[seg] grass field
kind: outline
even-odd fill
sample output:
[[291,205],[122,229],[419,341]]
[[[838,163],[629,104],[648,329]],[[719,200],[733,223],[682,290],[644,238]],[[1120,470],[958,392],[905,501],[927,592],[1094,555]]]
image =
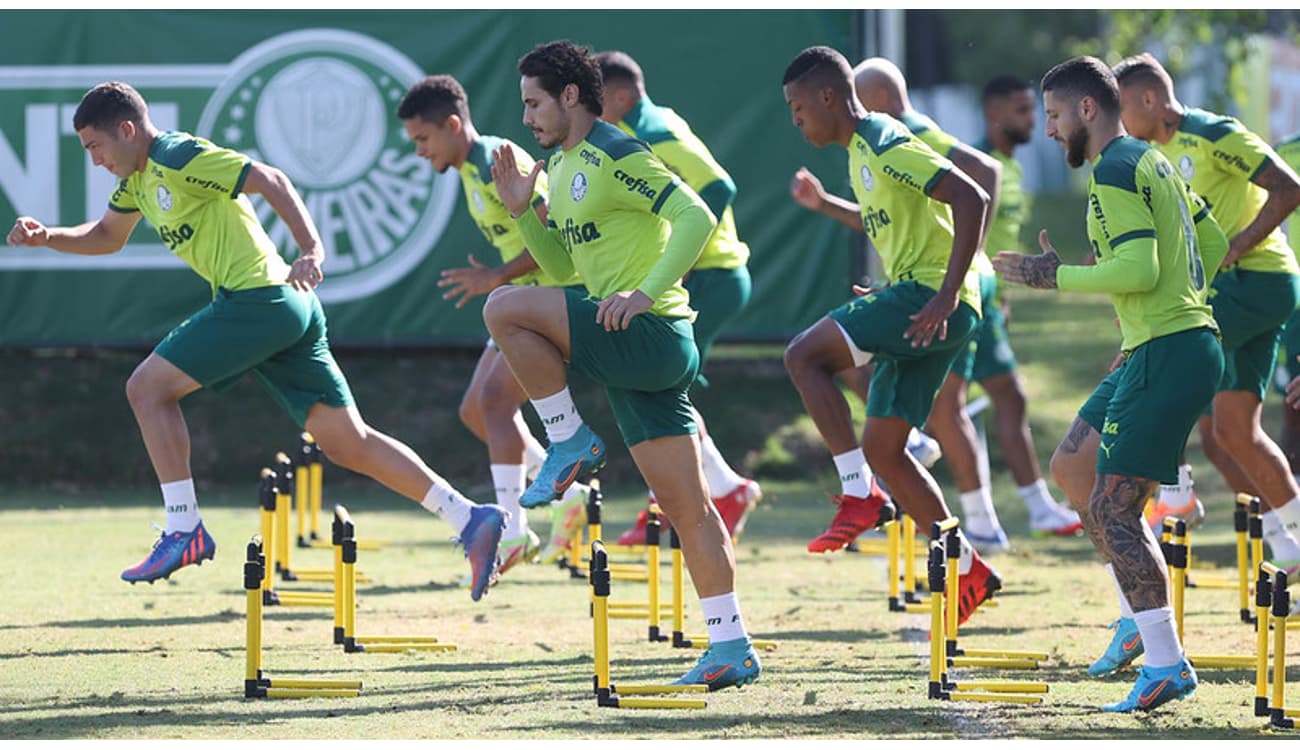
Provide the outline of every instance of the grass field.
[[[715,386],[698,400],[725,451],[758,470],[767,493],[738,548],[739,590],[751,633],[780,641],[757,685],[711,695],[707,711],[662,713],[598,710],[590,696],[591,633],[585,586],[546,566],[518,568],[477,605],[457,583],[468,566],[447,541],[451,531],[420,508],[328,468],[325,501],[347,503],[362,535],[390,542],[381,552],[360,552],[360,567],[377,582],[359,587],[358,626],[372,634],[430,634],[460,644],[453,654],[344,654],[330,645],[328,610],[271,610],[266,617],[264,666],[271,674],[363,679],[366,689],[356,700],[244,701],[242,546],[258,528],[253,480],[258,458],[292,445],[292,426],[235,396],[186,403],[201,460],[203,517],[221,547],[215,561],[151,587],[124,585],[117,572],[142,557],[158,507],[149,480],[78,481],[79,474],[110,476],[109,463],[144,459],[119,390],[133,357],[41,358],[6,370],[28,395],[4,406],[16,431],[31,437],[42,388],[104,388],[102,411],[92,398],[74,407],[47,402],[47,421],[91,420],[93,434],[28,447],[31,458],[52,468],[23,475],[57,477],[0,488],[4,604],[0,630],[0,739],[27,738],[742,738],[1251,738],[1268,736],[1252,713],[1252,673],[1204,669],[1197,696],[1147,716],[1101,715],[1095,707],[1126,695],[1132,676],[1097,682],[1085,669],[1105,645],[1115,610],[1113,588],[1084,539],[1032,540],[1025,535],[1025,513],[995,455],[994,494],[1015,549],[994,561],[1007,584],[998,607],[981,612],[962,633],[969,646],[1043,649],[1053,655],[1045,669],[1006,677],[1049,681],[1053,689],[1044,707],[935,703],[925,699],[926,620],[886,612],[884,560],[860,555],[809,557],[803,545],[830,520],[831,462],[815,441],[772,348],[732,347],[710,372]],[[1016,291],[1012,335],[1027,383],[1038,449],[1044,461],[1082,400],[1100,377],[1118,339],[1104,300],[1065,296],[1057,300]],[[483,498],[482,451],[456,432],[454,404],[473,360],[429,356],[396,366],[365,355],[342,361],[373,421],[412,439],[429,461]],[[1219,591],[1189,592],[1188,639],[1192,651],[1246,652],[1254,633],[1236,621],[1234,593]],[[645,624],[624,620],[613,625],[614,676],[641,681],[673,679],[690,666],[695,655],[641,642]],[[1231,562],[1230,496],[1205,462],[1194,435],[1188,452],[1212,516],[1195,543],[1201,560],[1226,565]],[[622,457],[606,477],[608,529],[619,532],[641,506],[643,496]],[[426,384],[418,423],[402,422],[415,398],[399,385],[417,373]],[[295,565],[326,566],[326,552],[297,552]],[[637,585],[615,583],[615,598],[641,598]],[[590,391],[580,394],[597,424],[605,419]],[[1268,406],[1268,424],[1277,427],[1277,401]]]

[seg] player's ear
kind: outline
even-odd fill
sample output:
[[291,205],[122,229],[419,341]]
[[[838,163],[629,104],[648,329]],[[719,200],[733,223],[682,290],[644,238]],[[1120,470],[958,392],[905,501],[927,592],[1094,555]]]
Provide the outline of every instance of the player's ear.
[[463,122],[458,114],[449,114],[444,123],[443,127],[447,129],[454,134],[459,134],[463,128]]
[[570,83],[565,86],[561,93],[561,103],[568,107],[574,107],[578,104],[579,98],[579,90],[577,85]]
[[119,134],[122,140],[133,140],[138,130],[134,122],[130,120],[123,120],[118,127]]

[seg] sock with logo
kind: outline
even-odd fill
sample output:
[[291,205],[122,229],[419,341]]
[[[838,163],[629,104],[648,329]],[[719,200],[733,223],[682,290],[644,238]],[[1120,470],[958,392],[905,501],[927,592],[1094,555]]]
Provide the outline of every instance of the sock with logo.
[[458,535],[462,533],[470,520],[474,504],[463,496],[442,477],[435,474],[433,483],[421,504],[427,510],[443,518],[455,531]]
[[572,437],[583,424],[571,396],[568,386],[551,395],[531,401],[546,430],[548,438],[552,445]]
[[195,488],[192,478],[161,484],[166,514],[166,533],[189,533],[197,527],[201,520],[197,504]]
[[528,529],[526,513],[519,503],[524,487],[525,465],[492,464],[490,468],[493,479],[497,504],[511,514],[503,534],[503,539],[514,539],[525,535]]
[[871,472],[861,448],[854,449],[833,457],[834,462],[840,478],[843,495],[865,498],[870,494],[870,482]]
[[1283,506],[1261,514],[1264,538],[1269,547],[1271,559],[1288,562],[1300,560],[1300,499],[1293,499]]
[[737,596],[734,591],[729,593],[700,599],[701,609],[706,625],[710,643],[714,644],[748,637],[741,614]]
[[1183,651],[1176,632],[1172,607],[1166,606],[1161,608],[1136,612],[1133,617],[1141,634],[1145,652],[1145,666],[1154,668],[1169,667],[1180,663],[1183,659]]

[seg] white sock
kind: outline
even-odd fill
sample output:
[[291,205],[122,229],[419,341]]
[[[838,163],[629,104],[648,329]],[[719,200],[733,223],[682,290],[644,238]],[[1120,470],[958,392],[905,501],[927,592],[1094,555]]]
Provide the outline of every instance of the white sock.
[[1029,512],[1031,517],[1053,514],[1057,506],[1055,499],[1051,496],[1050,491],[1044,479],[1040,478],[1034,484],[1018,487],[1018,492]]
[[560,500],[555,502],[560,502],[570,500],[575,496],[579,494],[588,492],[588,487],[585,485],[575,481],[566,490]]
[[458,535],[463,531],[470,521],[472,510],[475,506],[440,476],[435,474],[434,482],[421,504],[425,509],[443,518],[453,529]]
[[1142,611],[1134,614],[1134,619],[1141,635],[1145,651],[1145,666],[1156,668],[1173,666],[1183,661],[1183,651],[1176,632],[1172,606],[1166,606],[1161,608]]
[[517,412],[515,420],[524,438],[524,453],[525,476],[529,478],[535,477],[545,459],[546,453],[545,449],[531,433],[521,412]]
[[1173,510],[1179,510],[1187,507],[1193,501],[1193,483],[1191,475],[1191,465],[1184,464],[1179,467],[1179,479],[1177,485],[1161,485],[1159,499],[1162,504]]
[[980,536],[994,536],[1001,527],[992,501],[990,488],[985,486],[973,491],[961,493],[959,497],[962,508],[964,526],[967,530]]
[[960,548],[960,552],[958,566],[958,571],[959,575],[964,575],[969,574],[973,565],[974,549],[963,534],[959,532]]
[[860,447],[832,457],[840,478],[843,495],[865,498],[869,495],[871,473],[863,452]]
[[700,599],[701,608],[706,625],[710,644],[714,644],[748,637],[747,636],[735,591],[729,593]]
[[548,438],[553,445],[568,439],[576,433],[583,423],[570,394],[568,386],[547,397],[531,400],[545,428]]
[[201,520],[197,504],[195,489],[192,477],[184,480],[160,484],[166,513],[166,534],[179,533],[188,533],[194,530]]
[[1114,583],[1119,602],[1121,615],[1123,618],[1132,619],[1134,614],[1129,603],[1116,578],[1112,564],[1108,564],[1104,567]]
[[1264,540],[1268,545],[1271,558],[1275,560],[1288,561],[1300,560],[1300,542],[1296,541],[1300,533],[1300,500],[1293,499],[1281,508],[1273,509],[1261,514]]
[[700,439],[703,472],[706,480],[711,497],[722,497],[733,491],[744,482],[744,478],[737,474],[727,463],[709,435],[702,433]]
[[525,535],[528,529],[526,513],[519,503],[524,487],[525,465],[492,464],[490,468],[493,479],[497,504],[511,514],[503,534],[503,539],[514,539]]

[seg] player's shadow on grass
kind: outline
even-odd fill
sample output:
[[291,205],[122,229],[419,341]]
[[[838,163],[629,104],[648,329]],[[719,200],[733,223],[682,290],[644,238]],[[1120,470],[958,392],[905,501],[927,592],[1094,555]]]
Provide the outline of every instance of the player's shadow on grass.
[[[158,617],[96,618],[92,619],[53,621],[20,625],[0,625],[0,630],[51,628],[80,629],[89,628],[152,627],[166,627],[240,621],[244,619],[244,613],[229,610],[209,614],[168,617]],[[300,611],[288,612],[283,610],[274,614],[271,619],[278,620],[295,620],[318,619],[320,615]]]

